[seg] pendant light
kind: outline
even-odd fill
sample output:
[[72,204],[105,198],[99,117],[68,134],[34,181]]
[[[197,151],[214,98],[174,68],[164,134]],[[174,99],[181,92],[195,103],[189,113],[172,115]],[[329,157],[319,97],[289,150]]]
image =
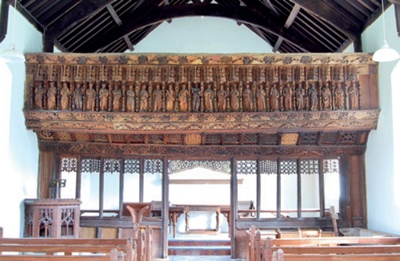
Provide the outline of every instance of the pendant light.
[[17,10],[16,6],[17,4],[17,0],[14,0],[14,11],[12,19],[12,42],[9,48],[5,50],[0,53],[0,59],[2,59],[9,63],[18,63],[25,62],[25,57],[23,53],[22,52],[15,49],[15,32],[16,14]]
[[400,58],[400,56],[398,52],[394,49],[390,48],[386,40],[385,23],[384,7],[384,3],[383,0],[381,0],[382,13],[383,27],[383,33],[384,39],[382,47],[375,52],[372,57],[372,60],[378,62],[388,62],[396,60]]

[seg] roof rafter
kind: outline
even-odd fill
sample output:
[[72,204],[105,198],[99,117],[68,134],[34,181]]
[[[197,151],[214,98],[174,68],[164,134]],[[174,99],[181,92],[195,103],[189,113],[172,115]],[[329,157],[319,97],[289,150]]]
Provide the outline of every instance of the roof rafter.
[[[122,24],[122,22],[116,11],[110,3],[108,6],[107,4],[107,9],[118,26],[121,26]],[[134,50],[133,45],[128,36],[124,35],[126,36],[123,37],[130,51],[132,51]]]
[[59,35],[75,25],[79,22],[96,13],[104,8],[109,4],[110,4],[116,0],[86,0],[76,8],[74,11],[70,12],[57,22],[47,29],[46,33],[48,38],[55,39]]
[[307,51],[322,52],[326,51],[326,49],[317,44],[312,42],[297,31],[290,28],[288,29],[283,28],[284,22],[271,11],[261,14],[243,6],[222,6],[215,4],[206,5],[202,4],[191,4],[189,9],[187,5],[167,6],[162,6],[154,7],[146,12],[138,8],[134,16],[132,13],[126,20],[122,19],[123,25],[109,33],[97,35],[89,44],[82,47],[79,51],[84,52],[95,52],[112,42],[116,41],[125,35],[150,25],[164,21],[168,19],[180,17],[199,16],[213,16],[233,19],[236,21],[242,21],[261,28],[275,34]]
[[[346,16],[342,15],[348,11],[344,10],[338,10],[340,7],[336,5],[332,5],[334,1],[330,0],[320,1],[298,0],[290,0],[294,3],[300,5],[304,9],[310,12],[314,15],[322,19],[326,22],[337,28],[345,34],[352,38],[356,38],[360,36],[362,29],[360,25],[349,21],[347,17],[352,15]],[[328,4],[329,1],[332,4]]]

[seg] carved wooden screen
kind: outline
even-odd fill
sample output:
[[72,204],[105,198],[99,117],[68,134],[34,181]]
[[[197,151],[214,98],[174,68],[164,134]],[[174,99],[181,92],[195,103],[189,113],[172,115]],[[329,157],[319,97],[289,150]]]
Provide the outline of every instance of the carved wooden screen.
[[26,109],[39,110],[56,110],[122,112],[240,112],[289,111],[318,111],[367,109],[376,106],[362,96],[368,94],[370,87],[365,86],[360,76],[369,60],[369,56],[356,56],[352,57],[340,55],[320,56],[301,56],[297,55],[285,56],[239,56],[235,55],[227,56],[161,56],[148,55],[130,56],[121,56],[65,55],[61,56],[49,55],[28,55],[28,83]]
[[28,54],[27,59],[27,73],[24,110],[27,127],[37,132],[41,150],[73,154],[85,152],[91,155],[105,155],[112,154],[160,156],[230,156],[289,155],[298,156],[317,153],[325,156],[364,153],[369,130],[376,128],[379,111],[376,65],[368,54],[349,54],[243,55],[185,55],[141,54],[137,55],[95,54]]

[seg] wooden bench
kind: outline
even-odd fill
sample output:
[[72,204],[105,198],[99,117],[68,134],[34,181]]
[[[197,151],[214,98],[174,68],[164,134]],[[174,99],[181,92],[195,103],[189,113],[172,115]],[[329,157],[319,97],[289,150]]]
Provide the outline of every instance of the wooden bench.
[[318,237],[334,237],[336,232],[332,231],[324,231],[321,229],[305,229],[299,228],[296,230],[285,230],[277,229],[277,238],[308,238],[313,237],[311,238]]
[[0,238],[0,261],[8,261],[48,260],[71,260],[76,261],[87,260],[136,261],[136,243],[130,239],[70,239],[48,238]]
[[317,238],[313,239],[309,238],[295,239],[266,239],[263,244],[262,256],[260,260],[265,261],[280,260],[290,261],[295,260],[320,261],[330,260],[335,261],[349,260],[376,261],[389,261],[400,260],[400,238],[383,238],[361,237],[328,237],[326,238]]
[[394,237],[382,237],[378,238],[374,237],[320,237],[276,239],[268,237],[264,237],[260,231],[252,227],[249,232],[248,261],[255,261],[288,260],[308,260],[313,261],[332,260],[336,261],[347,260],[358,260],[373,261],[371,260],[385,261],[400,260],[400,238]]

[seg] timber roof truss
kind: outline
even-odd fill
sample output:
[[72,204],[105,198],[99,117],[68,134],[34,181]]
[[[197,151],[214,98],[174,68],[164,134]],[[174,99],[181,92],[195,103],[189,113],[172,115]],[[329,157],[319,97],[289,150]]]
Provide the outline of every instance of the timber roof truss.
[[[329,52],[341,52],[353,41],[356,51],[362,51],[361,32],[381,14],[381,5],[379,0],[221,0],[62,0],[17,0],[17,9],[40,31],[44,34],[44,52],[52,52],[54,45],[63,52],[86,53],[120,53],[129,50],[133,51],[135,46],[163,22],[171,22],[174,18],[194,16],[208,16],[221,17],[235,20],[239,26],[246,26],[272,47],[275,52],[286,53]],[[385,7],[390,6],[391,2],[384,0]],[[5,3],[14,4],[13,0],[9,0]]]

